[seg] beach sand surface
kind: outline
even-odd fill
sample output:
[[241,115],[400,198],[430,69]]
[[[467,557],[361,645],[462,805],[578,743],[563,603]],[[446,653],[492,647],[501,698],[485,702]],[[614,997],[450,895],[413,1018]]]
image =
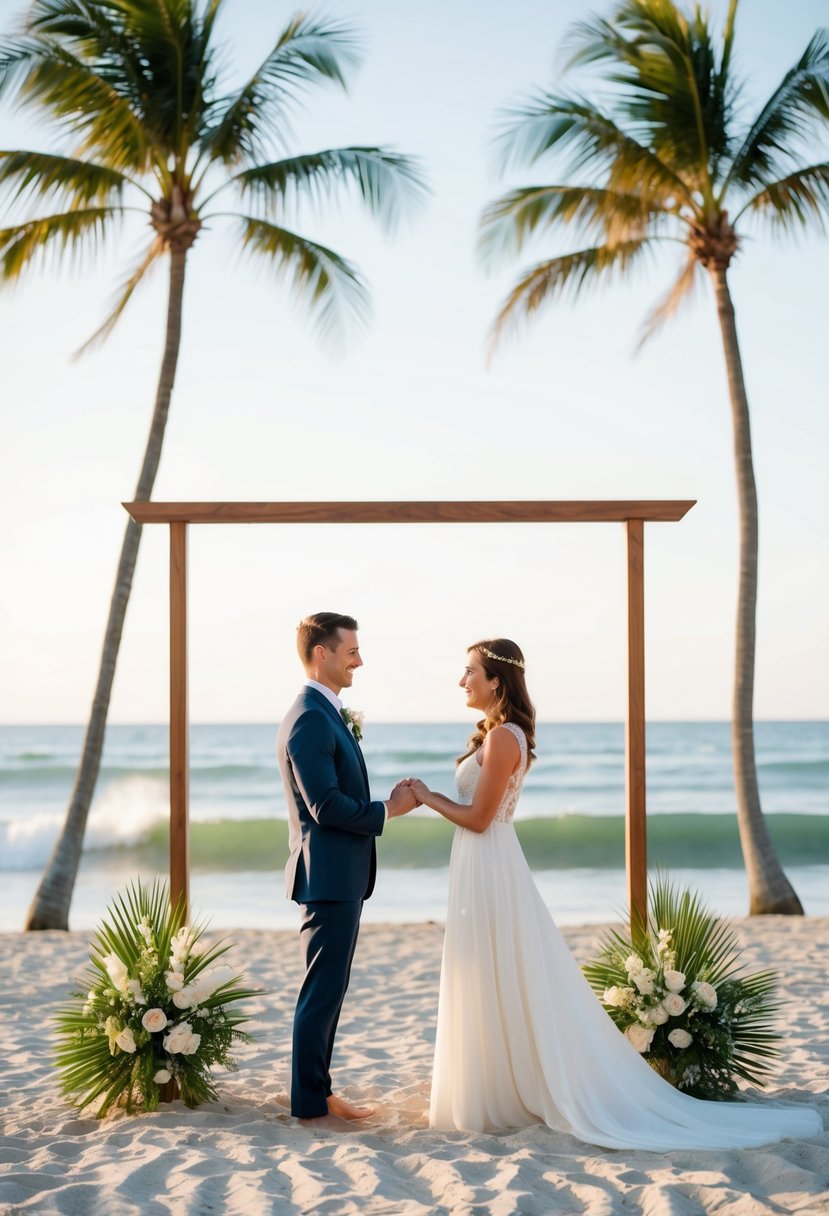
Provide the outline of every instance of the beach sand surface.
[[[141,1214],[180,1216],[268,1216],[281,1213],[487,1216],[641,1213],[645,1216],[761,1216],[829,1213],[829,919],[768,917],[735,921],[749,967],[778,969],[784,1006],[782,1056],[766,1092],[750,1091],[750,1100],[816,1105],[828,1131],[815,1141],[786,1142],[761,1149],[656,1153],[605,1150],[538,1126],[497,1135],[435,1133],[426,1126],[443,929],[439,923],[365,927],[361,934],[332,1069],[336,1089],[353,1100],[377,1104],[376,1117],[343,1133],[300,1124],[289,1116],[290,1034],[300,970],[297,934],[249,930],[230,935],[237,944],[230,957],[267,994],[247,1002],[256,1041],[238,1052],[239,1072],[218,1075],[220,1102],[191,1111],[178,1101],[148,1115],[112,1114],[102,1121],[75,1110],[61,1098],[53,1064],[51,1018],[86,965],[89,936],[72,932],[0,935],[3,1046],[0,1103],[0,1212],[99,1216]],[[593,955],[600,926],[566,927],[563,935],[581,962]]]

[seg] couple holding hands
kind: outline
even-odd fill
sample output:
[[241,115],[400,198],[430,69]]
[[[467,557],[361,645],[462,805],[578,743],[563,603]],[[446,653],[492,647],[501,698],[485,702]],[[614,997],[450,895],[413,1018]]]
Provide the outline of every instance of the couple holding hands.
[[308,679],[281,724],[276,748],[288,806],[290,855],[286,868],[286,892],[301,908],[300,942],[305,966],[293,1027],[291,1110],[297,1118],[338,1126],[375,1114],[332,1093],[330,1067],[337,1024],[348,985],[363,903],[373,892],[376,870],[375,840],[389,821],[425,804],[456,825],[451,856],[429,1119],[435,1129],[492,1132],[539,1123],[602,1147],[653,1150],[750,1146],[820,1134],[823,1122],[812,1108],[700,1101],[679,1092],[654,1072],[616,1027],[592,992],[537,890],[512,823],[524,778],[535,757],[535,712],[526,688],[524,656],[508,638],[489,639],[470,646],[460,682],[469,708],[483,714],[456,769],[454,800],[411,778],[397,784],[386,801],[372,800],[357,728],[338,697],[361,664],[355,619],[338,613],[316,613],[299,623],[296,645]]

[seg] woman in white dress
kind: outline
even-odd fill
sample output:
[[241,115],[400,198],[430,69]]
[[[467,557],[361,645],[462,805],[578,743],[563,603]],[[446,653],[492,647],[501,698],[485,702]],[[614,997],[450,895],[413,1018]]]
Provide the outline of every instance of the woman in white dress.
[[533,759],[535,712],[526,690],[523,655],[516,644],[506,639],[491,639],[472,645],[461,681],[469,707],[485,714],[456,770],[457,801],[430,790],[422,781],[412,781],[419,800],[457,825],[452,848],[429,1124],[435,1128],[491,1131],[541,1123],[599,1146],[655,1150],[762,1145],[786,1137],[807,1138],[822,1132],[822,1118],[810,1107],[700,1101],[678,1091],[654,1072],[619,1031],[599,1003],[557,929],[533,881],[512,823],[524,776]]

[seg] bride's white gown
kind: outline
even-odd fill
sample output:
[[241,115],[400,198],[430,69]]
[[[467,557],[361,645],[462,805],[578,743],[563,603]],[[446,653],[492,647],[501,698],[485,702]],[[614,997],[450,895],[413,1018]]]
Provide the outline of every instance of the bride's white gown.
[[[527,746],[523,730],[509,723],[521,747],[522,763],[511,779],[493,823],[481,834],[457,827],[452,849],[429,1124],[435,1128],[486,1131],[527,1126],[538,1121],[599,1146],[656,1150],[762,1145],[786,1137],[807,1138],[822,1132],[821,1117],[812,1108],[700,1101],[678,1091],[656,1074],[619,1031],[599,1003],[555,925],[537,889],[511,822],[526,769]],[[470,805],[481,770],[476,752],[457,768],[458,802]]]

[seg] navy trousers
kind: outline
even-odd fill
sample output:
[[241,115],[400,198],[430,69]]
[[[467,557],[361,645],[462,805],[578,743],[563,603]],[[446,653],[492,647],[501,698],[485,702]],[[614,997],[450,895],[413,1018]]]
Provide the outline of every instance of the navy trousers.
[[312,1118],[327,1114],[327,1098],[331,1093],[330,1064],[338,1021],[349,981],[352,961],[357,940],[363,901],[314,901],[301,905],[300,941],[306,973],[296,1003],[293,1031],[291,1112],[295,1117]]

